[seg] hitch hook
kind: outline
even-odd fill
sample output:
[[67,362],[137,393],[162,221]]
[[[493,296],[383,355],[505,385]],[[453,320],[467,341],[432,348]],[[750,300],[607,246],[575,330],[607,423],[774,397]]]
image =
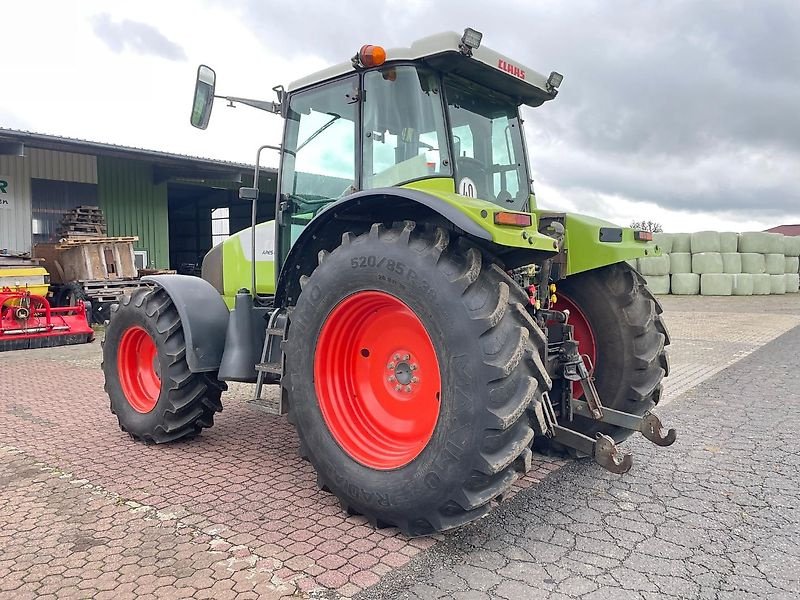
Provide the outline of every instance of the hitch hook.
[[594,456],[595,461],[609,471],[618,474],[623,474],[629,471],[632,466],[633,461],[631,453],[620,452],[613,439],[607,435],[598,433],[595,441]]
[[643,436],[655,444],[664,447],[672,445],[676,439],[676,430],[670,427],[665,436],[662,432],[663,426],[659,418],[655,414],[647,412],[642,418],[640,426],[640,431]]

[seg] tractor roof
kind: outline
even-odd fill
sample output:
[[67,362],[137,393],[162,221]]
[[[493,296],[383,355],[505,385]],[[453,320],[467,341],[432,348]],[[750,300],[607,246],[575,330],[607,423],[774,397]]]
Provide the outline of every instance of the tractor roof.
[[[460,34],[453,32],[446,32],[433,35],[416,41],[408,48],[392,48],[386,50],[386,64],[401,61],[419,61],[445,73],[456,74],[479,83],[517,99],[522,104],[537,106],[555,97],[557,91],[547,86],[547,77],[507,57],[481,45],[472,51],[472,55],[468,56],[459,49],[462,38]],[[351,60],[327,68],[292,82],[287,90],[291,92],[356,71]]]

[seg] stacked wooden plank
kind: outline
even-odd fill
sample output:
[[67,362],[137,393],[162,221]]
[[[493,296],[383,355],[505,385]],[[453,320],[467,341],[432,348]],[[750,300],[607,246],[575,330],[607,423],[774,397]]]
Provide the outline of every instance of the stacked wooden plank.
[[70,239],[105,236],[107,231],[105,219],[101,209],[96,206],[78,206],[64,214],[59,228],[57,232],[60,239]]

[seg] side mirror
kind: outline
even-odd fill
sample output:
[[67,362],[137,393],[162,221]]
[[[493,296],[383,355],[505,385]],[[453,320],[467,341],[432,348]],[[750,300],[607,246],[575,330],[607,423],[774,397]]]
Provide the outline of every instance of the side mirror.
[[210,119],[214,96],[216,75],[214,70],[204,64],[198,67],[192,110],[190,120],[191,125],[199,129],[206,129]]

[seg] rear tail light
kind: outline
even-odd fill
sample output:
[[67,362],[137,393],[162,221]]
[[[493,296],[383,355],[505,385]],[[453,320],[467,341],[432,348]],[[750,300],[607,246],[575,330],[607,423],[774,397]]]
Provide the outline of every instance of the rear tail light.
[[634,239],[638,241],[653,241],[653,233],[649,231],[635,230],[634,233]]
[[496,212],[494,215],[494,223],[498,225],[502,225],[522,227],[528,227],[532,225],[532,218],[530,214],[506,212]]

